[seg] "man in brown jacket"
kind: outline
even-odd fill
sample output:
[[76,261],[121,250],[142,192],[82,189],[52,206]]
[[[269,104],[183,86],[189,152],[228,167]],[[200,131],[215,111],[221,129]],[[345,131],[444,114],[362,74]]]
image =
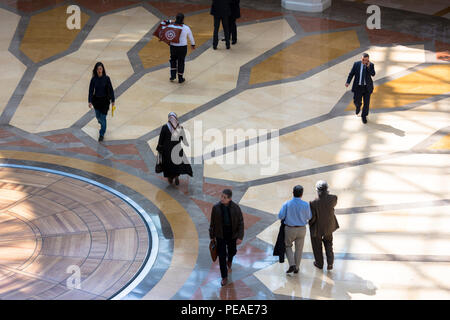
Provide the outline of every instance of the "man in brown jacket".
[[237,251],[236,246],[242,243],[244,235],[244,225],[243,216],[240,207],[232,201],[232,191],[229,189],[224,189],[221,195],[221,201],[214,205],[212,209],[210,226],[209,231],[211,239],[216,239],[217,248],[222,279],[221,285],[223,286],[227,284],[228,271],[231,271],[232,261]]
[[310,221],[309,220],[311,240],[315,261],[313,265],[322,270],[323,266],[323,262],[322,241],[324,244],[327,261],[327,270],[332,270],[334,261],[333,244],[333,237],[332,233],[338,229],[339,225],[334,212],[334,209],[337,203],[337,196],[328,193],[328,185],[326,181],[321,180],[316,183],[316,189],[318,193],[318,198],[310,202],[310,206],[312,214],[312,217]]

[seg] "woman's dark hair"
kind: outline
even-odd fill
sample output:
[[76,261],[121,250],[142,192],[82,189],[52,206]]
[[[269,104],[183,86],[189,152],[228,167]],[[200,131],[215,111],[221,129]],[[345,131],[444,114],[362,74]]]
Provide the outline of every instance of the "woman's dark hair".
[[183,24],[184,22],[184,15],[183,13],[179,13],[176,15],[176,19],[175,24]]
[[94,67],[92,76],[93,78],[98,76],[97,73],[97,69],[100,65],[102,67],[103,71],[103,75],[107,76],[106,75],[106,71],[104,66],[102,62],[97,62]]

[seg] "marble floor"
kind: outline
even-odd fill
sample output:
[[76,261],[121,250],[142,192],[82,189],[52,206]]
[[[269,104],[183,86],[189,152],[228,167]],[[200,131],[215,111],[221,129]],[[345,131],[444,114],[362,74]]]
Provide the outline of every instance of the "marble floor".
[[[142,1],[138,0],[74,1],[80,8],[80,29],[67,29],[67,2],[60,0],[0,0],[0,219],[0,299],[182,299],[191,300],[266,299],[450,299],[450,30],[448,1],[436,0],[425,1],[333,0],[332,7],[317,15],[282,9],[278,0],[242,0],[237,43],[227,50],[221,41],[217,50],[212,49],[212,22],[208,0]],[[334,235],[335,264],[332,272],[315,269],[308,230],[299,274],[286,276],[287,265],[272,255],[280,223],[276,216],[283,202],[290,199],[293,185],[303,184],[305,201],[315,198],[314,184],[318,179],[325,179],[339,199],[336,212],[340,227]],[[221,287],[219,265],[210,260],[208,228],[211,210],[225,187],[233,189],[233,198],[243,209],[246,236],[238,251],[228,285]],[[193,178],[182,177],[177,188],[155,173],[157,138],[170,110],[178,114],[187,134],[188,145],[183,146],[194,168]],[[183,11],[197,41],[197,49],[188,51],[184,84],[169,82],[169,47],[151,36],[160,20]],[[115,88],[117,110],[107,116],[108,126],[104,142],[98,143],[98,123],[87,105],[88,86],[94,62],[102,60]],[[344,84],[353,62],[359,60],[363,52],[368,52],[376,70],[368,125],[355,115],[351,92]],[[367,7],[373,3],[381,7],[382,29],[366,29]]]

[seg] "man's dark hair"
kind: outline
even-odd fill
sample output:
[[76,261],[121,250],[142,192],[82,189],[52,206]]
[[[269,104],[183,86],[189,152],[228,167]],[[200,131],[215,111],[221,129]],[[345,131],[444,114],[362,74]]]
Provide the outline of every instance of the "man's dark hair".
[[369,54],[367,53],[363,53],[363,58],[369,58]]
[[176,19],[175,24],[183,24],[184,22],[184,15],[183,13],[179,13],[176,15]]
[[303,187],[300,185],[298,185],[293,188],[293,196],[297,198],[302,197],[303,193]]
[[232,191],[229,189],[225,189],[221,192],[224,194],[230,199],[231,199],[232,195]]

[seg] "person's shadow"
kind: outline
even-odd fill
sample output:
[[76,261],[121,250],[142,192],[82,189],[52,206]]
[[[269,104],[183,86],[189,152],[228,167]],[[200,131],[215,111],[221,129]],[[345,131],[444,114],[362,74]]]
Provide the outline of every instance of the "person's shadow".
[[398,136],[402,136],[401,137],[405,136],[405,131],[398,129],[395,128],[389,125],[381,124],[370,122],[369,121],[367,125],[372,129],[385,132],[392,133]]
[[352,273],[346,273],[346,278],[352,280],[339,280],[332,270],[321,274],[321,271],[317,270],[311,287],[310,298],[313,299],[329,299],[348,300],[352,299],[351,293],[356,294],[358,293],[370,296],[375,296],[377,289],[373,283],[358,276]]

